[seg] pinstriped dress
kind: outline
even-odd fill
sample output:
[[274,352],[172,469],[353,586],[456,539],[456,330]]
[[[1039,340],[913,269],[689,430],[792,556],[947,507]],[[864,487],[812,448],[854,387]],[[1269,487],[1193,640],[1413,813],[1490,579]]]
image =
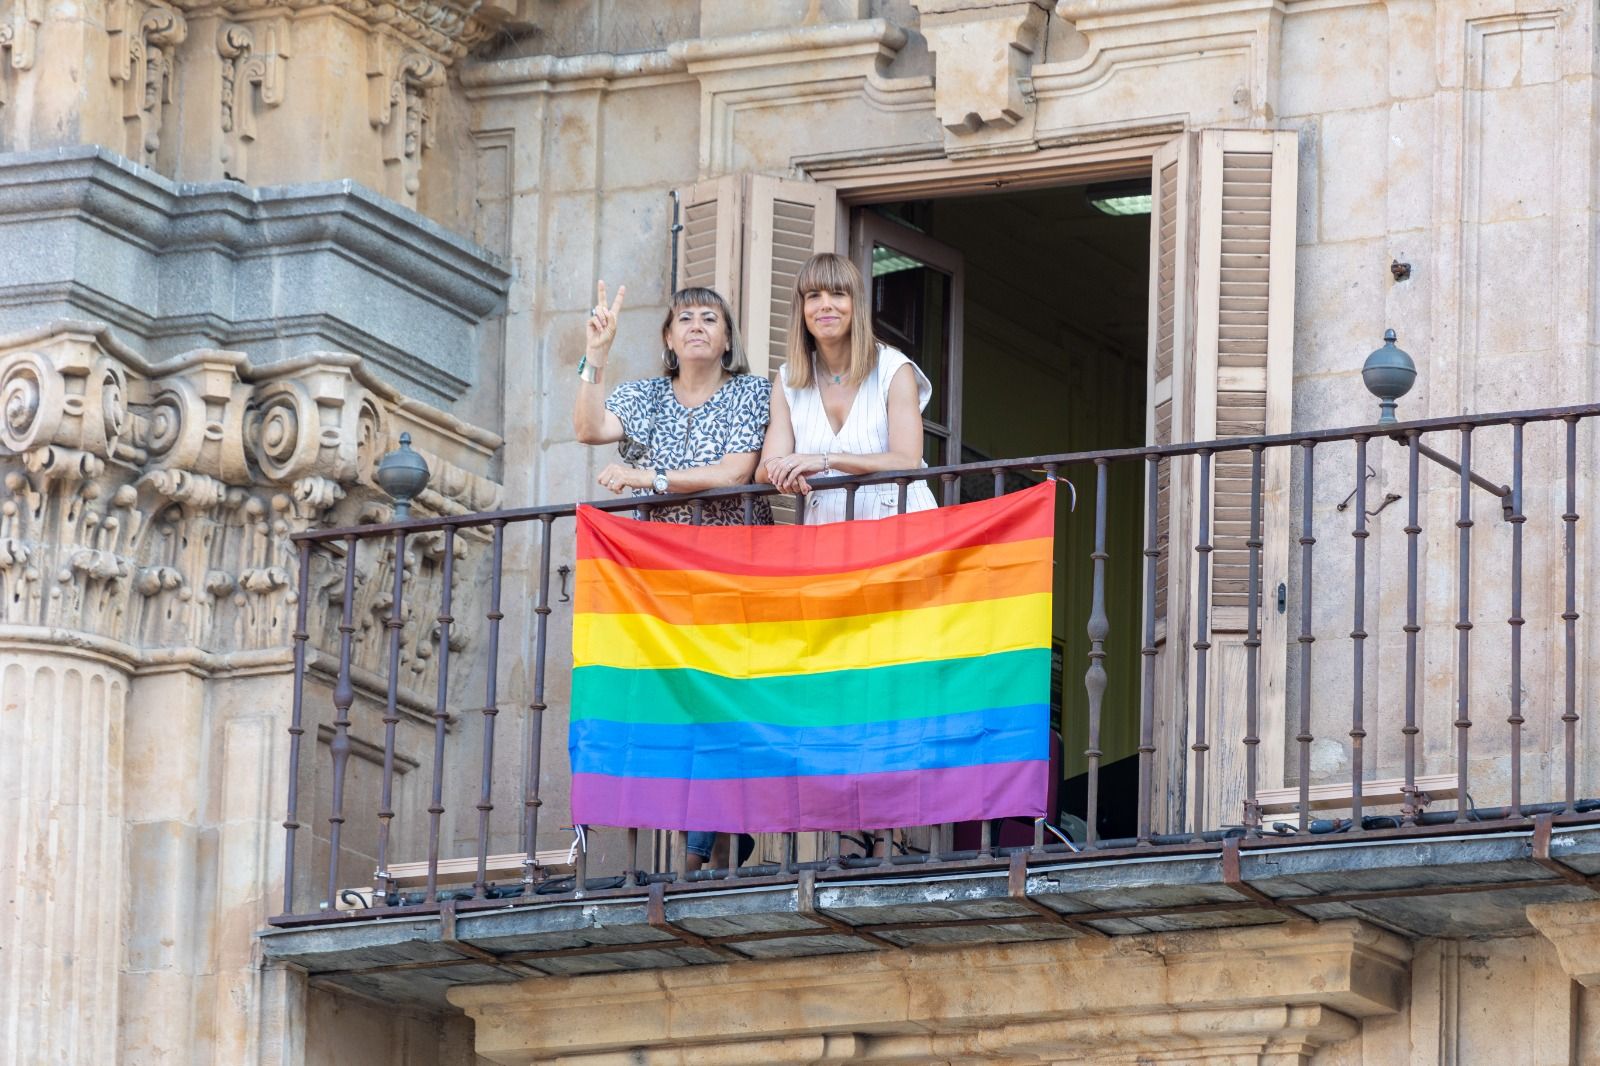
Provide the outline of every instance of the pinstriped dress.
[[[799,390],[789,385],[786,364],[779,376],[790,411],[797,453],[845,453],[868,454],[889,450],[889,425],[887,403],[891,381],[901,365],[909,365],[917,381],[919,411],[926,406],[931,397],[932,387],[926,375],[899,350],[880,344],[876,368],[860,385],[847,417],[837,433],[832,429],[817,384]],[[897,513],[898,485],[889,484],[863,486],[857,492],[854,514],[855,519],[876,519]],[[846,492],[842,489],[812,491],[806,498],[806,525],[846,520]],[[925,481],[915,481],[908,487],[907,512],[935,508],[936,502]]]

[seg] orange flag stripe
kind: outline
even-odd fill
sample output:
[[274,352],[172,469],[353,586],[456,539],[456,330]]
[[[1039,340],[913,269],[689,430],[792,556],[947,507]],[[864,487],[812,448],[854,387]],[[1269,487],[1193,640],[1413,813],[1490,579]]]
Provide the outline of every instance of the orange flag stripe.
[[1053,538],[1045,537],[928,553],[865,569],[827,574],[731,574],[717,571],[633,569],[606,558],[587,559],[579,569],[574,608],[584,614],[649,614],[671,624],[698,625],[838,618],[1005,598],[1052,591]]

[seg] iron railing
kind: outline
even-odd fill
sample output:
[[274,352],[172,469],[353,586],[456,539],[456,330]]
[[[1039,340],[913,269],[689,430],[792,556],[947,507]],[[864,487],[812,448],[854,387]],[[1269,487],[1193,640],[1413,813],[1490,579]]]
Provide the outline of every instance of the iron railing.
[[[553,560],[577,510],[571,503],[300,533],[285,852],[283,925],[354,915],[430,912],[445,898],[460,908],[627,892],[686,881],[728,883],[836,875],[861,867],[914,877],[919,869],[998,862],[1016,852],[1059,860],[1070,852],[1270,846],[1330,831],[1352,837],[1423,833],[1432,825],[1590,819],[1600,807],[1580,794],[1580,570],[1578,503],[1589,463],[1579,433],[1600,403],[1277,435],[1029,457],[815,482],[848,492],[874,482],[900,485],[900,508],[913,479],[937,480],[949,505],[983,475],[1000,495],[1023,474],[1075,477],[1092,503],[1087,661],[1083,684],[1084,831],[1072,843],[1036,824],[1030,844],[1001,846],[985,822],[975,845],[957,851],[950,827],[878,827],[882,854],[845,855],[839,833],[784,835],[772,854],[724,869],[686,872],[681,842],[649,828],[579,832],[570,874],[553,875],[540,815],[550,788],[567,776],[545,762],[546,739],[565,730],[562,716],[550,715],[551,664]],[[1137,702],[1137,776],[1131,834],[1101,839],[1102,728],[1113,656],[1140,656],[1138,692],[1121,694],[1130,713]],[[1248,584],[1242,611],[1242,683],[1236,661],[1218,665],[1212,564],[1217,528],[1247,523]],[[1136,486],[1142,521],[1142,603],[1107,596],[1113,485]],[[389,591],[382,609],[388,670],[358,679],[351,646],[363,638],[356,608],[363,557]],[[435,655],[432,714],[405,710],[403,637]],[[748,521],[762,485],[688,495],[600,501],[593,506],[618,512],[687,502],[697,520],[705,498],[738,496]],[[1368,559],[1374,516],[1405,499],[1404,562]],[[426,545],[438,573],[438,598],[407,613],[408,546]],[[487,583],[487,607],[480,627],[454,616],[453,587],[464,564]],[[520,688],[516,766],[496,747],[502,683],[511,674]],[[1294,794],[1290,821],[1273,823],[1262,813],[1263,760],[1270,760]],[[1431,809],[1418,777],[1425,763],[1454,768],[1455,809]],[[1403,489],[1368,511],[1372,463],[1403,462]],[[309,618],[319,604],[336,606],[337,660],[313,644]],[[1533,636],[1526,635],[1524,564],[1531,544],[1542,569]],[[409,889],[395,874],[397,821],[409,827],[409,856],[426,871]],[[532,591],[532,610],[514,613],[523,656],[502,656],[506,596],[522,606]],[[409,713],[431,750],[427,759],[397,753],[397,730]],[[1162,618],[1156,595],[1183,552],[1194,562]],[[1453,744],[1426,743],[1424,712],[1445,702]],[[1398,800],[1364,795],[1381,763],[1402,773]],[[1264,584],[1267,545],[1298,533],[1284,550],[1282,588]],[[1285,641],[1281,677],[1262,659],[1272,611]],[[497,845],[515,838],[521,870],[501,880],[490,862]],[[1331,804],[1341,817],[1316,819],[1313,791],[1340,780],[1349,786]],[[1161,499],[1162,463],[1192,479],[1190,496]],[[1504,711],[1504,730],[1471,749],[1491,699]],[[1452,638],[1423,639],[1449,588]],[[353,752],[367,764],[360,791],[375,803],[359,810],[350,797]],[[1282,716],[1280,750],[1263,753],[1265,712]],[[1540,760],[1532,796],[1523,760],[1532,721]],[[1319,739],[1349,765],[1337,774],[1315,764]],[[452,662],[465,632],[483,637],[469,664]],[[397,763],[409,758],[408,782],[427,776],[397,804]],[[1139,648],[1113,646],[1115,621],[1142,635]],[[306,762],[308,731],[326,740],[326,761]],[[364,684],[367,738],[357,738],[352,713]],[[483,702],[471,704],[457,666],[468,665]],[[1531,645],[1542,683],[1529,693],[1524,666]],[[500,805],[510,783],[519,785],[515,820]],[[353,818],[371,839],[353,848],[346,828]],[[1281,530],[1266,528],[1273,510],[1297,512]],[[1349,640],[1335,663],[1317,641]],[[1369,655],[1374,621],[1391,643]],[[1377,658],[1385,700],[1370,707]],[[1350,536],[1347,554],[1327,547],[1334,532]],[[1485,555],[1483,516],[1499,518]],[[519,563],[508,572],[507,551],[521,534]],[[1165,539],[1173,527],[1193,530],[1181,546]],[[1484,461],[1505,470],[1505,484],[1484,475]],[[1455,459],[1425,442],[1453,439]],[[440,874],[468,864],[471,882]],[[1216,469],[1226,457],[1233,481],[1223,486]],[[322,810],[303,822],[307,793]],[[1247,507],[1237,490],[1248,462]],[[1354,492],[1336,501],[1353,474]]]

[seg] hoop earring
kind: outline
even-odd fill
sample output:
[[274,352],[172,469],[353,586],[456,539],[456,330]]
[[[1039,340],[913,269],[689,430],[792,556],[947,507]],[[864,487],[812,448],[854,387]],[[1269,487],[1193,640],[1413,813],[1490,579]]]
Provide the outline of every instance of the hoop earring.
[[732,371],[734,361],[731,349],[725,350],[721,359],[722,368],[727,371]]
[[662,361],[665,368],[669,371],[674,371],[678,369],[678,361],[675,352],[669,347],[664,347],[662,357]]

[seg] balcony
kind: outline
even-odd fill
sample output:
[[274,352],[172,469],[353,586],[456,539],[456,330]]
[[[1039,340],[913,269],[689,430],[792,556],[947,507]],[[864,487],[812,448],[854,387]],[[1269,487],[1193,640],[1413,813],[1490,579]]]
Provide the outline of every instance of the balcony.
[[[1136,449],[1017,458],[926,470],[948,504],[1008,492],[1050,476],[1071,482],[1077,504],[1056,517],[1056,598],[1062,779],[1053,817],[1035,823],[875,827],[870,840],[819,832],[761,836],[741,864],[688,872],[681,834],[641,828],[567,827],[566,707],[574,503],[300,534],[293,721],[288,735],[282,912],[262,936],[267,955],[306,968],[319,982],[390,1001],[442,1006],[447,990],[548,974],[586,974],[828,954],[1361,918],[1410,937],[1487,935],[1527,929],[1526,904],[1591,898],[1600,888],[1600,786],[1589,694],[1589,535],[1577,507],[1591,492],[1596,404]],[[643,510],[695,496],[596,503],[608,510]],[[819,481],[846,488],[910,475]],[[746,504],[769,488],[723,490]]]

